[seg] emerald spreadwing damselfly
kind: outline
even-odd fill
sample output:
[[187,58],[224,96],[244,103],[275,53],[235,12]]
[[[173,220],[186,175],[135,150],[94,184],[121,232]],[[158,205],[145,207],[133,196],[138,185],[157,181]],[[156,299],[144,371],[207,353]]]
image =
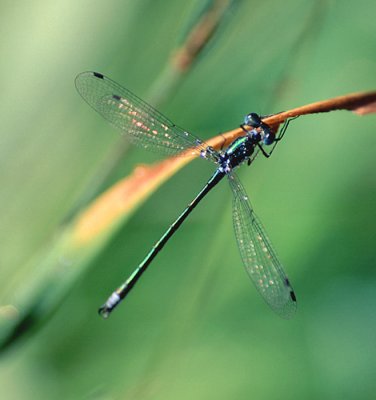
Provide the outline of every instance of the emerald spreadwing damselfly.
[[[100,308],[99,312],[105,319],[125,297],[133,287],[159,252],[201,200],[226,176],[233,192],[233,224],[236,238],[241,257],[247,272],[257,289],[266,302],[276,313],[285,318],[291,317],[296,309],[296,296],[279,260],[263,227],[252,207],[246,193],[235,172],[242,163],[250,164],[259,152],[268,158],[274,149],[276,144],[283,136],[290,120],[286,121],[277,137],[272,129],[255,113],[247,114],[241,126],[245,134],[234,140],[225,150],[217,151],[192,134],[177,126],[166,117],[131,92],[98,72],[85,72],[78,75],[75,81],[77,90],[86,102],[114,126],[120,130],[132,142],[147,149],[160,152],[166,155],[177,155],[186,151],[211,161],[216,165],[216,170],[203,188],[155,244],[141,263],[121,286],[117,288]],[[272,145],[271,152],[267,152],[263,147]]]

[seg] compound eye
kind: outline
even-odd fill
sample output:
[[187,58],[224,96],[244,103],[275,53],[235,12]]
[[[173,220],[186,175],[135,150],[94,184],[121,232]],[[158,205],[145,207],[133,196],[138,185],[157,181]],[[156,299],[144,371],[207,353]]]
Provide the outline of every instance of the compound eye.
[[258,114],[254,113],[249,113],[251,114],[246,115],[244,119],[244,124],[250,126],[251,126],[256,128],[260,126],[262,122],[260,117]]
[[275,140],[275,133],[272,131],[268,129],[265,129],[264,131],[263,142],[265,145],[269,145],[273,143]]

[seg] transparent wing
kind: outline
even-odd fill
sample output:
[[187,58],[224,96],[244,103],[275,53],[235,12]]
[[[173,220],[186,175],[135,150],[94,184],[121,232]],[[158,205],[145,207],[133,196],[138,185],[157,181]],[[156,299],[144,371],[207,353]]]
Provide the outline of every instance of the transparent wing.
[[260,221],[255,214],[248,199],[247,195],[237,176],[232,172],[228,176],[233,193],[233,224],[240,253],[247,272],[255,285],[257,289],[264,299],[276,313],[285,318],[290,318],[294,313],[296,309],[296,297],[287,277],[267,236]]
[[174,155],[188,149],[192,148],[192,154],[199,155],[203,152],[209,159],[211,155],[214,157],[216,153],[214,150],[208,154],[205,152],[207,147],[200,139],[182,129],[174,124],[166,117],[128,90],[122,87],[110,79],[96,72],[85,72],[78,75],[75,81],[76,87],[79,93],[87,103],[114,126],[127,136],[131,142],[135,144],[153,151],[157,151],[166,155]]
[[258,155],[260,151],[259,147],[258,149],[257,147],[255,151],[253,154],[250,159],[249,163],[247,164],[249,165],[253,162]]

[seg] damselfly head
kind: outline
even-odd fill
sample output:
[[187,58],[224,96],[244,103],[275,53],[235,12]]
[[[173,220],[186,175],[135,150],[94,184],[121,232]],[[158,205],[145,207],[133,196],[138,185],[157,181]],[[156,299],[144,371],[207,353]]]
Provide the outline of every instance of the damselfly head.
[[251,113],[247,115],[246,115],[244,119],[244,124],[256,128],[260,127],[260,126],[262,123],[260,116],[256,113]]
[[247,132],[248,137],[250,137],[252,139],[253,143],[257,143],[263,140],[260,129],[253,129]]
[[263,132],[262,137],[263,142],[265,145],[269,145],[275,142],[275,134],[270,127],[265,124],[263,124],[262,131]]

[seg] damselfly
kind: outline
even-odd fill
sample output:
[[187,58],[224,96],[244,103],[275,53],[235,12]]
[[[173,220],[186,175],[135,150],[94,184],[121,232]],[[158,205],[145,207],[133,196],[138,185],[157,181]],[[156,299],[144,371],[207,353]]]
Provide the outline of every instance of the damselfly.
[[[291,285],[261,223],[254,212],[247,195],[234,170],[244,162],[251,163],[259,151],[267,157],[272,153],[276,144],[283,136],[290,120],[285,123],[277,137],[272,129],[255,113],[248,114],[241,126],[245,134],[233,141],[225,151],[217,151],[192,134],[177,126],[166,117],[129,91],[103,75],[95,72],[85,72],[78,75],[75,81],[77,90],[88,104],[129,138],[134,143],[151,150],[156,150],[168,155],[176,155],[189,149],[192,153],[216,163],[216,170],[204,187],[172,224],[129,278],[118,288],[113,293],[98,311],[105,319],[130,291],[153,260],[191,212],[212,188],[226,176],[233,193],[233,224],[240,254],[247,272],[260,294],[273,310],[282,317],[290,318],[296,310],[296,297]],[[268,154],[262,146],[274,145]]]

